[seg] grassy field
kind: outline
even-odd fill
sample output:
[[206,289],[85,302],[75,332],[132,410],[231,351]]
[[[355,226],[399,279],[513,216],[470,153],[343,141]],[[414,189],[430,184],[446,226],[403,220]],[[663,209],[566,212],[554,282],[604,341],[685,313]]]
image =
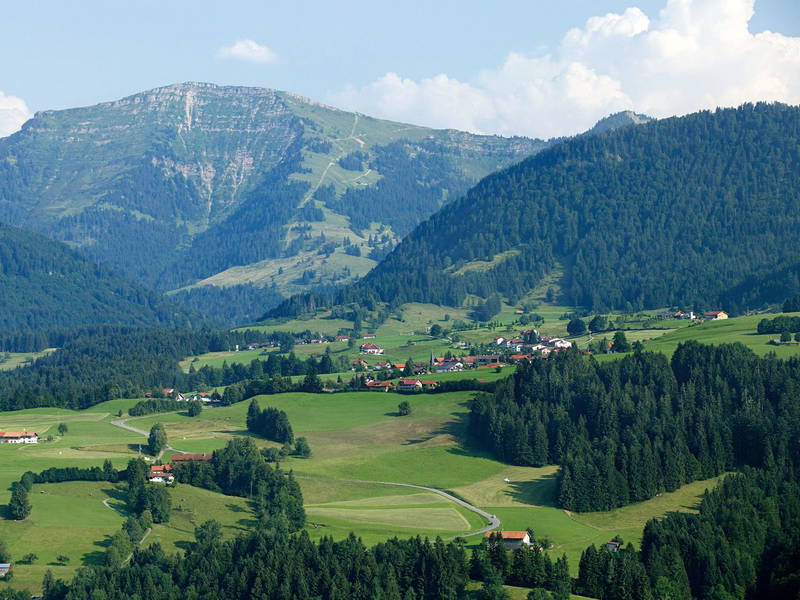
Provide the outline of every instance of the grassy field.
[[0,371],[7,371],[16,369],[17,367],[25,365],[55,351],[55,348],[49,348],[39,352],[21,353],[6,353],[0,352]]
[[705,490],[715,487],[721,477],[692,483],[673,492],[608,512],[583,513],[579,514],[559,509],[556,504],[556,467],[541,468],[521,467],[506,467],[491,477],[473,484],[453,489],[461,496],[500,517],[505,529],[522,530],[531,527],[538,537],[546,537],[553,543],[553,553],[567,553],[571,570],[576,574],[581,552],[590,544],[601,545],[618,535],[635,545],[640,544],[643,527],[649,519],[675,511],[691,512],[695,510]]
[[[702,324],[683,328],[666,334],[645,344],[646,349],[661,352],[671,355],[680,343],[690,340],[708,344],[741,343],[753,350],[756,354],[763,355],[773,352],[780,358],[800,355],[800,344],[795,343],[775,345],[768,343],[772,340],[777,340],[779,336],[775,334],[758,335],[757,330],[758,322],[764,318],[772,318],[778,315],[756,315],[733,318],[719,321],[708,321]],[[800,313],[787,313],[792,316],[800,316]]]

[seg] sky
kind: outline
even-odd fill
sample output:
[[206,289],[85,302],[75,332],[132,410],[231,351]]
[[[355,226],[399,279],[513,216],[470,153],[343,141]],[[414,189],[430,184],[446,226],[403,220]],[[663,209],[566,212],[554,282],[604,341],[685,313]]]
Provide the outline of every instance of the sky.
[[338,107],[380,117],[434,127],[449,127],[477,132],[547,138],[582,131],[607,114],[628,109],[659,117],[762,100],[800,104],[800,0],[495,0],[408,0],[401,2],[382,0],[253,0],[31,0],[0,5],[0,136],[12,134],[36,111],[90,105],[176,82],[196,81],[275,88],[294,92]]

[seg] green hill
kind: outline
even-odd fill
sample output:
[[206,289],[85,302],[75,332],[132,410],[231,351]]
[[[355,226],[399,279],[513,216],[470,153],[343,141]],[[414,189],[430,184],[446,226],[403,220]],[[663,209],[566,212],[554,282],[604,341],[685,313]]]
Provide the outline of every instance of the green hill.
[[[334,303],[375,299],[396,303],[415,301],[460,306],[470,293],[486,298],[497,291],[514,303],[560,266],[565,270],[560,285],[563,303],[600,312],[676,306],[698,309],[723,308],[734,313],[782,300],[800,288],[800,256],[795,242],[800,226],[800,108],[774,104],[757,104],[663,120],[565,141],[499,173],[488,176],[466,194],[420,225],[367,277],[335,297]],[[331,302],[328,297],[296,297],[274,311],[274,315],[291,314]]]
[[[259,313],[285,295],[319,286],[345,283],[365,274],[409,231],[452,199],[459,197],[480,178],[536,152],[548,144],[540,140],[486,136],[400,124],[342,111],[276,90],[184,82],[95,106],[38,113],[16,134],[0,140],[0,220],[71,244],[90,257],[110,264],[128,278],[162,290],[209,288],[249,283],[264,291],[256,295]],[[231,293],[200,294],[192,305],[245,304],[250,288]]]
[[92,262],[62,244],[0,223],[0,336],[16,335],[102,324],[137,325],[190,325],[191,318],[186,311],[167,299],[138,285],[123,280],[109,268]]

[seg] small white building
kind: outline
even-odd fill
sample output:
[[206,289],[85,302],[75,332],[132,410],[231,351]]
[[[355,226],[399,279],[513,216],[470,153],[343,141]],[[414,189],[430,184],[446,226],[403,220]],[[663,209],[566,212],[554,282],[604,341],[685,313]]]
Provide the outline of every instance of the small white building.
[[531,541],[530,536],[527,531],[490,531],[485,533],[485,537],[491,539],[495,538],[499,535],[502,539],[504,547],[508,550],[514,550],[518,548],[531,546]]
[[384,351],[378,344],[367,343],[360,346],[360,353],[366,354],[379,355],[383,354]]
[[38,443],[39,439],[38,434],[34,432],[33,433],[25,432],[0,432],[0,443],[6,443],[25,444]]

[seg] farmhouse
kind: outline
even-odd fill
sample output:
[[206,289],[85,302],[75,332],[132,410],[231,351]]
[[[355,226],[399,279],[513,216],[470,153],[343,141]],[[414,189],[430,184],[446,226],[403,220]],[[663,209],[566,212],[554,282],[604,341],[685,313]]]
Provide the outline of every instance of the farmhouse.
[[610,552],[617,552],[620,550],[621,546],[621,542],[617,541],[610,541],[605,544],[605,548]]
[[423,389],[428,390],[432,390],[437,388],[439,384],[439,382],[430,380],[423,380],[421,382]]
[[414,392],[422,390],[423,386],[422,382],[418,379],[401,379],[398,384],[397,389],[400,392]]
[[490,531],[485,534],[485,537],[490,538],[494,536],[500,535],[505,548],[508,550],[514,550],[523,546],[527,547],[531,545],[530,535],[525,531]]
[[38,443],[39,439],[37,433],[21,432],[0,432],[0,443],[27,444]]
[[385,392],[388,391],[394,387],[393,383],[386,381],[381,381],[374,380],[366,382],[366,387],[376,391],[381,391]]
[[378,344],[367,343],[360,346],[360,353],[366,354],[381,355],[384,351]]
[[196,453],[192,454],[189,453],[185,454],[176,454],[171,456],[170,461],[172,464],[193,461],[209,461],[213,458],[213,454],[209,453],[202,453],[200,454]]
[[361,359],[357,359],[352,362],[352,365],[354,369],[365,369],[368,367],[368,363],[365,360]]
[[172,467],[168,464],[164,465],[151,465],[148,475],[148,481],[156,483],[172,483],[174,480],[174,476],[172,473]]
[[723,311],[709,311],[704,314],[706,319],[711,320],[721,320],[728,319],[729,315]]
[[0,577],[4,577],[13,569],[13,565],[10,563],[0,563]]
[[438,373],[455,372],[462,371],[464,367],[463,363],[454,359],[449,361],[445,361],[435,367],[435,371]]
[[345,342],[349,341],[350,337],[345,335],[338,335],[333,339],[338,342]]

